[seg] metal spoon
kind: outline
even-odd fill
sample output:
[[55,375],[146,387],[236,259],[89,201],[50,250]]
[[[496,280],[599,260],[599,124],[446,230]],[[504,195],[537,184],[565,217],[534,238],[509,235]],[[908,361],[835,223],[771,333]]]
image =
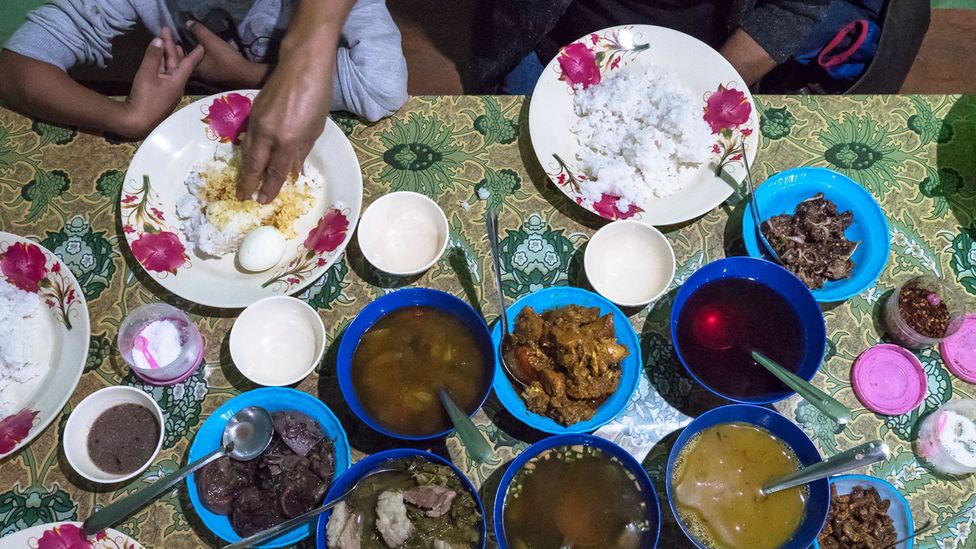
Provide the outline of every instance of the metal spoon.
[[499,355],[499,360],[509,377],[524,387],[529,387],[535,376],[530,372],[523,372],[518,369],[518,362],[514,360],[512,339],[507,318],[507,312],[502,285],[500,259],[500,253],[498,249],[498,217],[496,211],[490,211],[486,217],[486,223],[495,276],[497,295],[500,308],[501,340],[498,351]]
[[751,174],[751,170],[745,148],[744,142],[740,147],[745,171],[745,180],[749,191],[751,212],[755,221],[756,230],[758,239],[767,252],[774,261],[780,265],[784,264],[782,260],[773,248],[762,231],[761,227],[762,221],[756,197],[756,188]]
[[359,479],[347,490],[337,497],[319,507],[306,512],[289,520],[224,547],[224,549],[239,549],[246,548],[259,543],[280,533],[301,525],[339,504],[363,482],[368,478],[379,474],[402,470],[392,466],[386,466],[374,470]]
[[862,468],[887,459],[890,454],[890,448],[882,441],[876,440],[855,447],[842,453],[837,454],[815,464],[803,468],[788,474],[761,488],[759,493],[764,496],[780,491],[809,483],[813,481],[845,473],[853,470]]
[[474,460],[480,463],[486,463],[492,459],[493,451],[482,433],[467,414],[462,411],[456,404],[444,388],[440,388],[439,393],[440,400],[447,412],[463,445]]
[[121,522],[151,501],[170,489],[190,474],[217,459],[226,455],[238,461],[249,461],[261,455],[270,443],[274,431],[272,417],[268,411],[258,406],[250,406],[240,410],[229,420],[223,431],[221,447],[207,455],[169,475],[162,477],[152,484],[95,512],[83,524],[84,533],[89,536]]

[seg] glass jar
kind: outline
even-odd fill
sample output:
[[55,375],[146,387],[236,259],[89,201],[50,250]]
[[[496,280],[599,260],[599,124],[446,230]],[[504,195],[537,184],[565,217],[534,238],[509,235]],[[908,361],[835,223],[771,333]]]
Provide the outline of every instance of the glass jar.
[[[203,359],[205,343],[200,331],[185,313],[165,303],[153,303],[140,306],[132,311],[120,325],[117,342],[122,357],[136,376],[153,385],[171,385],[185,380],[199,367]],[[158,364],[146,354],[147,347],[155,344],[146,336],[148,327],[155,322],[169,322],[177,333],[178,348],[169,350],[176,357],[163,364]],[[143,353],[141,360],[133,358],[135,353]]]
[[[965,312],[962,299],[957,291],[943,280],[929,275],[921,275],[909,279],[898,285],[888,299],[883,312],[883,319],[887,333],[895,342],[907,348],[917,349],[936,345],[957,331],[961,325]],[[935,338],[921,334],[907,322],[899,303],[901,294],[906,287],[913,284],[927,291],[947,305],[949,316],[949,323],[945,333],[942,337]]]

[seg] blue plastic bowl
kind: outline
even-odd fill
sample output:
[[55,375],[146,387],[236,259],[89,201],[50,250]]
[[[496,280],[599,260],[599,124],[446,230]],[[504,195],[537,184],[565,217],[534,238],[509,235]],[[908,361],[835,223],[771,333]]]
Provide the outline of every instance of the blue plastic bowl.
[[[472,483],[454,464],[432,453],[415,449],[391,449],[371,455],[356,463],[341,477],[333,484],[326,496],[326,500],[336,497],[348,490],[361,478],[371,471],[379,467],[389,460],[411,458],[419,458],[439,464],[447,465],[459,478],[464,486],[473,497],[482,518],[481,525],[481,538],[478,546],[482,549],[485,547],[487,535],[483,503]],[[322,513],[317,522],[316,547],[320,549],[327,549],[327,542],[326,529],[332,510]]]
[[[874,284],[884,269],[890,253],[890,231],[884,212],[869,191],[843,174],[824,168],[793,168],[773,175],[756,189],[756,198],[762,216],[766,219],[781,214],[793,214],[798,204],[820,192],[837,205],[839,211],[849,211],[853,213],[852,225],[844,232],[848,239],[859,243],[852,257],[854,265],[851,277],[836,281],[827,281],[822,288],[811,291],[818,302],[840,302],[860,293]],[[755,219],[747,207],[743,219],[743,236],[747,253],[752,257],[763,257],[756,234]]]
[[[688,299],[701,287],[716,280],[732,278],[748,279],[761,283],[784,297],[793,307],[798,316],[804,338],[804,351],[801,365],[794,373],[807,381],[812,379],[820,366],[826,346],[826,330],[822,312],[807,287],[789,271],[769,261],[747,257],[730,257],[708,263],[695,272],[680,286],[672,306],[670,325],[676,353],[689,375],[705,388],[717,395],[731,401],[749,404],[768,404],[784,399],[794,394],[792,390],[742,397],[735,397],[723,393],[708,385],[698,378],[686,362],[677,338],[679,318]],[[748,372],[730,372],[730,375],[748,375]],[[763,367],[757,364],[756,369]]]
[[404,288],[382,296],[366,306],[356,317],[345,331],[339,346],[337,362],[337,374],[342,394],[350,408],[365,424],[384,435],[403,440],[428,440],[449,434],[453,428],[429,435],[408,435],[395,432],[381,425],[370,417],[357,397],[351,378],[351,369],[354,353],[364,333],[378,321],[392,311],[406,307],[425,306],[438,309],[452,314],[464,323],[481,347],[487,366],[485,370],[484,392],[471,416],[482,406],[491,389],[495,373],[490,365],[495,362],[495,346],[492,342],[489,330],[483,318],[466,302],[450,294],[436,290],[424,288]]
[[585,434],[562,434],[546,438],[530,446],[513,460],[507,468],[501,480],[495,497],[493,509],[493,526],[500,549],[509,549],[505,532],[504,517],[505,501],[510,487],[516,475],[530,460],[549,449],[564,446],[583,445],[597,448],[609,456],[617,458],[624,467],[633,475],[646,504],[646,517],[651,525],[652,534],[652,544],[648,549],[656,548],[660,532],[661,517],[659,505],[655,489],[642,465],[627,451],[613,442],[597,436]]
[[[220,447],[224,425],[237,411],[249,406],[261,406],[270,412],[295,410],[304,413],[319,423],[326,435],[333,441],[335,452],[335,465],[334,482],[338,482],[340,475],[350,466],[350,449],[346,434],[338,419],[324,403],[309,394],[291,388],[277,387],[267,387],[249,391],[227,401],[210,415],[200,428],[189,449],[188,462],[197,460]],[[228,516],[211,512],[200,502],[194,474],[187,477],[187,488],[192,506],[206,527],[217,536],[230,543],[240,542],[241,538],[233,529]],[[308,537],[313,531],[310,525],[288,531],[256,546],[262,548],[274,548],[292,545]]]
[[[633,397],[637,389],[643,369],[643,360],[638,337],[628,318],[613,303],[599,295],[579,288],[564,286],[557,286],[543,289],[524,296],[512,304],[507,311],[509,321],[514,324],[514,320],[524,307],[530,306],[539,313],[567,305],[574,305],[599,308],[602,315],[612,314],[618,341],[629,350],[629,355],[620,364],[621,376],[618,388],[598,409],[591,419],[568,426],[563,426],[552,419],[529,411],[519,395],[520,391],[507,376],[499,358],[496,359],[494,390],[501,403],[515,417],[530,427],[550,434],[583,433],[591,432],[614,419],[621,413]],[[496,349],[501,339],[501,326],[497,321],[491,334]]]
[[[914,524],[911,509],[906,499],[893,485],[879,478],[870,476],[853,474],[834,477],[830,479],[830,485],[836,487],[839,495],[847,495],[857,486],[875,488],[878,492],[882,499],[886,499],[892,502],[887,512],[892,519],[894,528],[896,532],[896,539],[903,539],[910,538],[905,542],[898,545],[905,549],[914,549]],[[816,549],[820,549],[820,544],[816,540],[812,546]]]
[[[673,514],[685,535],[698,547],[703,549],[707,547],[691,533],[681,519],[674,499],[672,482],[676,460],[689,441],[698,433],[714,425],[737,422],[751,424],[765,429],[787,444],[794,451],[802,465],[809,466],[822,460],[821,455],[813,443],[801,429],[785,417],[770,409],[753,405],[735,404],[715,408],[699,416],[686,427],[678,437],[669,456],[666,475],[667,498]],[[829,506],[829,484],[827,478],[808,483],[809,494],[803,520],[791,540],[785,544],[784,548],[807,548],[815,541],[825,522]]]

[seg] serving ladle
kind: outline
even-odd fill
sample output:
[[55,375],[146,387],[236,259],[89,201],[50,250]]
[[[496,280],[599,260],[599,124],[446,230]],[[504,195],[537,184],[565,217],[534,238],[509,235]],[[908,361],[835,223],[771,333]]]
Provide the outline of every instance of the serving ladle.
[[498,247],[498,216],[496,211],[490,211],[486,217],[486,224],[495,276],[497,294],[500,311],[499,321],[501,328],[501,338],[498,353],[499,360],[510,379],[527,388],[535,379],[534,372],[523,371],[513,354],[514,347],[507,317],[507,310],[502,285],[500,255]]
[[736,348],[749,354],[759,364],[776,377],[785,385],[798,394],[822,413],[841,425],[845,425],[850,421],[851,415],[850,409],[826,393],[792,372],[757,350],[744,348],[736,343],[732,323],[727,321],[719,311],[704,311],[699,322],[699,340],[708,347],[717,350],[726,350]]
[[256,406],[250,406],[240,410],[230,418],[223,430],[221,447],[171,474],[162,477],[150,485],[93,513],[83,524],[85,535],[91,536],[124,520],[138,510],[170,489],[190,474],[221,457],[226,455],[237,461],[249,461],[261,455],[270,444],[274,430],[272,417],[266,409]]
[[879,440],[875,440],[860,445],[816,463],[790,473],[760,488],[760,494],[764,496],[787,489],[807,484],[816,480],[838,475],[883,461],[889,457],[891,451],[885,442]]
[[384,466],[371,471],[359,479],[347,490],[338,496],[320,506],[270,528],[257,533],[232,544],[227,545],[222,549],[241,549],[253,546],[278,534],[301,525],[336,506],[359,487],[359,485],[369,478],[384,473],[403,470],[393,466]]

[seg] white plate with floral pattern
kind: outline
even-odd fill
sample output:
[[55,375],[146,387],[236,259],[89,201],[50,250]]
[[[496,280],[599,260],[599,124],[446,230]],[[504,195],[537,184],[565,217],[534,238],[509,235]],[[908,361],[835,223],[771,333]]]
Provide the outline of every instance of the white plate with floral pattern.
[[89,538],[84,535],[81,522],[60,522],[33,526],[23,530],[9,534],[0,540],[0,547],[14,549],[144,549],[141,544],[127,535],[111,528],[104,530]]
[[[85,366],[90,342],[90,322],[86,302],[78,282],[65,264],[54,254],[42,246],[19,236],[0,231],[0,275],[10,283],[23,290],[38,294],[41,299],[42,314],[34,328],[40,332],[35,341],[33,359],[46,366],[41,374],[19,386],[13,408],[18,412],[0,419],[0,459],[10,455],[29,443],[57,418],[75,389]],[[38,338],[47,345],[37,345]]]
[[[531,141],[537,157],[550,178],[560,190],[582,207],[607,219],[638,219],[654,225],[670,225],[693,219],[708,212],[728,198],[745,175],[740,152],[743,140],[750,160],[754,159],[758,142],[758,116],[748,87],[735,70],[721,55],[703,42],[677,31],[651,25],[628,25],[608,28],[585,36],[562,48],[546,67],[533,92],[529,112],[529,126]],[[625,211],[618,207],[618,197],[605,194],[599,202],[584,199],[578,189],[586,183],[586,177],[577,166],[578,141],[573,129],[578,120],[573,107],[574,86],[578,84],[584,87],[595,85],[615,71],[651,72],[658,69],[670,70],[701,99],[703,118],[712,128],[714,140],[709,161],[690,177],[691,181],[680,192],[665,198],[655,198],[643,204],[633,204]]]
[[358,160],[348,140],[335,123],[328,119],[325,129],[316,141],[306,161],[322,175],[321,195],[309,211],[295,222],[296,237],[288,241],[285,256],[276,268],[260,273],[249,273],[237,267],[233,253],[217,259],[201,257],[182,232],[176,213],[176,203],[188,191],[184,182],[194,165],[214,158],[218,143],[237,143],[246,126],[256,90],[243,90],[211,96],[197,101],[175,112],[159,125],[140,146],[129,165],[120,197],[122,228],[133,256],[152,278],[167,290],[192,302],[217,308],[243,308],[267,296],[296,294],[328,270],[340,257],[351,237],[360,213],[362,198],[362,178]]

